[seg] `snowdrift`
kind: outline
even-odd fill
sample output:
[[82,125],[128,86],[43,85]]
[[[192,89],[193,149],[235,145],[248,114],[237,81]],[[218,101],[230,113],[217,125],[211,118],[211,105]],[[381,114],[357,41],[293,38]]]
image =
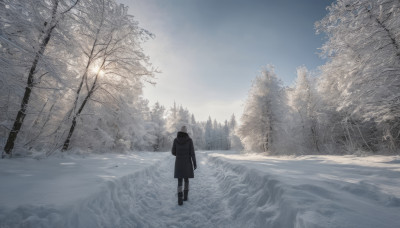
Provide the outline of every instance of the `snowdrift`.
[[8,212],[3,209],[0,213],[0,227],[33,227],[37,228],[42,227],[48,227],[50,228],[59,227],[141,227],[141,220],[142,208],[146,207],[146,198],[151,196],[142,195],[140,191],[135,191],[138,187],[142,188],[150,184],[148,176],[160,167],[159,162],[142,170],[118,179],[108,181],[99,192],[83,200],[64,207],[39,206],[25,205]]
[[[347,227],[357,228],[376,227],[400,227],[398,216],[400,212],[400,199],[394,195],[383,191],[377,186],[355,176],[359,172],[364,175],[379,176],[399,179],[400,175],[399,170],[393,172],[383,169],[379,172],[372,167],[353,167],[353,173],[346,173],[348,166],[340,164],[335,168],[329,168],[329,172],[342,174],[342,181],[326,178],[322,167],[329,167],[326,161],[319,165],[304,161],[299,161],[297,167],[292,164],[293,158],[286,161],[267,160],[268,158],[259,159],[259,158],[246,160],[246,156],[234,155],[209,154],[209,162],[218,170],[217,177],[221,184],[222,191],[229,202],[229,207],[232,211],[233,224],[237,224],[237,227],[283,227],[287,228]],[[312,166],[314,175],[305,176],[303,172],[310,171],[303,168]],[[391,187],[394,192],[400,193],[398,183]],[[353,179],[353,183],[345,181],[350,175]],[[385,177],[380,181],[385,183]],[[379,181],[374,183],[379,185]]]
[[232,216],[235,220],[236,227],[269,227],[273,228],[294,227],[325,227],[315,224],[314,214],[307,214],[296,201],[292,200],[290,196],[287,192],[288,188],[276,178],[270,175],[265,175],[253,169],[250,169],[244,166],[227,162],[215,157],[210,157],[209,160],[218,170],[217,179],[220,181],[222,190],[225,194],[224,196],[229,200],[229,207],[232,211]]

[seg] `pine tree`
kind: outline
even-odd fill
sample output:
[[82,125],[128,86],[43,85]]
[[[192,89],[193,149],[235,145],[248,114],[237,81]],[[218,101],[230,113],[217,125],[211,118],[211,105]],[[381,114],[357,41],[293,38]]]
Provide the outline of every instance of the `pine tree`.
[[229,133],[230,131],[229,138],[229,144],[230,148],[228,149],[233,149],[239,151],[243,150],[243,146],[241,141],[236,132],[237,132],[237,123],[236,118],[234,114],[232,114],[229,124]]
[[214,149],[213,146],[213,129],[211,117],[209,115],[209,117],[205,125],[204,135],[205,141],[205,148],[206,150],[210,150]]
[[166,150],[167,141],[166,122],[164,118],[165,112],[165,108],[157,102],[156,102],[153,107],[151,113],[151,122],[154,126],[154,130],[155,140],[153,144],[153,150],[155,151]]

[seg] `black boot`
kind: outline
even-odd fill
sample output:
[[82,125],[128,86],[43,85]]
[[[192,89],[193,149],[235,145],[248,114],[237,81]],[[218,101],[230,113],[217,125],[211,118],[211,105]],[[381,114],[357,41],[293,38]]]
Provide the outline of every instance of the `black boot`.
[[183,201],[187,201],[188,199],[188,191],[190,190],[184,190],[184,196]]
[[178,205],[182,205],[183,203],[183,193],[182,192],[178,192]]

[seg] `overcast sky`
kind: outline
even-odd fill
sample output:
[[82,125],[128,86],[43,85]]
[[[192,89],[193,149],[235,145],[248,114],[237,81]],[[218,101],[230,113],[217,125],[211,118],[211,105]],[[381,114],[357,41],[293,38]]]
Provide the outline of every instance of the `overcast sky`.
[[168,108],[173,105],[174,101],[179,105],[186,107],[195,115],[196,119],[202,121],[207,119],[209,115],[219,121],[229,119],[233,112],[239,120],[243,110],[244,104],[253,79],[259,74],[262,67],[268,64],[274,65],[277,75],[281,78],[285,85],[291,85],[296,77],[296,67],[304,65],[310,70],[315,70],[325,62],[318,55],[318,50],[323,44],[324,36],[315,34],[314,23],[324,17],[327,13],[326,8],[334,1],[330,0],[118,0],[122,3],[129,6],[129,13],[134,15],[140,26],[155,34],[155,39],[149,41],[144,45],[145,51],[150,57],[152,63],[163,72],[157,75],[156,86],[147,85],[144,91],[144,96],[153,104],[158,101]]

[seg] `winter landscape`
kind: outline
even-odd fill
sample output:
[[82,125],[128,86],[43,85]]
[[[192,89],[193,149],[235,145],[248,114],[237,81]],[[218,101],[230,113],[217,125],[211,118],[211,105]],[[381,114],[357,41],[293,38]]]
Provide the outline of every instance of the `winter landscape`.
[[[0,0],[0,151],[0,228],[17,227],[271,227],[282,228],[351,227],[360,228],[371,227],[400,228],[400,2],[396,0],[281,0],[221,1],[147,0]],[[194,178],[180,169],[181,163],[188,166]]]

